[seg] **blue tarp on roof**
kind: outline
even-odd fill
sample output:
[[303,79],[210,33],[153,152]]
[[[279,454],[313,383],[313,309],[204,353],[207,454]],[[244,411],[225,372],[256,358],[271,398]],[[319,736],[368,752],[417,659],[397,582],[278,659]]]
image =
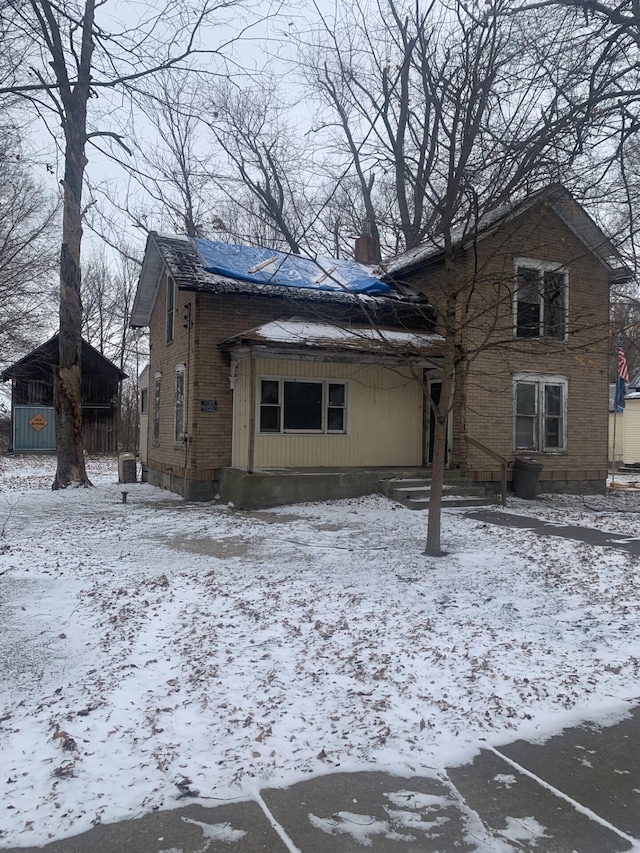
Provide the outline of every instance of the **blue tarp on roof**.
[[391,290],[390,286],[369,274],[366,268],[354,261],[319,258],[315,260],[264,248],[234,245],[193,237],[191,241],[204,268],[210,272],[243,281],[308,289],[349,292],[373,295],[388,294]]

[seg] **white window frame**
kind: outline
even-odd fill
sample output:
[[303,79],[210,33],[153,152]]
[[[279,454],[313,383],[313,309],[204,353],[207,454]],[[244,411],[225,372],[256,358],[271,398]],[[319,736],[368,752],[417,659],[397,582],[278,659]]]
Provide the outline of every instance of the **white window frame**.
[[[328,379],[313,377],[306,377],[274,376],[264,375],[258,377],[256,400],[256,431],[260,436],[279,435],[330,435],[341,436],[348,435],[349,415],[349,381],[342,379]],[[322,386],[321,421],[321,429],[285,429],[284,425],[285,417],[284,411],[285,405],[284,395],[285,389],[285,383],[317,384]],[[261,405],[277,407],[279,411],[279,430],[261,430]],[[279,387],[277,404],[262,404],[262,381],[277,382]],[[328,430],[328,411],[332,408],[341,408],[343,412],[343,430]],[[341,385],[344,389],[344,406],[329,406],[329,385]]]
[[[567,267],[557,262],[547,261],[522,257],[515,258],[514,274],[513,317],[514,337],[518,340],[537,340],[542,339],[546,341],[566,342],[568,338],[569,286],[569,271]],[[545,333],[545,310],[544,289],[540,287],[539,300],[539,335],[518,335],[518,310],[519,268],[533,269],[538,272],[539,280],[543,280],[545,272],[561,273],[564,277],[564,285],[563,326],[561,336],[550,336]]]
[[162,391],[162,373],[157,371],[154,375],[153,394],[153,416],[152,437],[154,442],[159,442],[160,438],[161,405]]
[[[565,454],[567,450],[568,381],[566,376],[551,374],[527,373],[514,373],[513,380],[513,444],[515,452],[529,452],[549,454]],[[536,405],[534,439],[533,446],[518,446],[517,418],[520,416],[517,407],[517,392],[519,383],[526,383],[536,386]],[[555,417],[545,412],[545,396],[544,389],[548,386],[562,386],[562,412],[561,447],[546,447],[545,442],[545,422],[547,417]]]
[[171,275],[167,275],[166,284],[166,306],[165,341],[167,345],[174,340],[175,330],[175,314],[176,294],[175,283]]
[[[177,446],[186,440],[186,366],[183,364],[178,364],[175,368],[174,395],[174,441]],[[179,402],[178,390],[179,380],[182,385],[182,397]]]

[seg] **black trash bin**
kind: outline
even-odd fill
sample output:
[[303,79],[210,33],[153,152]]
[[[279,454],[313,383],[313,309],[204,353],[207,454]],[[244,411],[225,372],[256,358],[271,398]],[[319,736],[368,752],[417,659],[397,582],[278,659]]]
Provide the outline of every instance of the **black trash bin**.
[[534,459],[522,457],[516,457],[513,465],[512,488],[516,496],[525,499],[533,499],[536,493],[539,477],[543,467],[542,463]]

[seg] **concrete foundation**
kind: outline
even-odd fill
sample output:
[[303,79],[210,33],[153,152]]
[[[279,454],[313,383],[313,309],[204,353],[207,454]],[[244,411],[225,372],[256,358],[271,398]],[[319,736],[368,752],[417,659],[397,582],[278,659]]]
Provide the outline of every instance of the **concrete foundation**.
[[151,485],[168,490],[180,495],[190,501],[210,501],[218,494],[217,481],[207,480],[195,480],[160,471],[151,467],[147,467],[146,472],[147,480]]
[[257,470],[251,474],[239,469],[226,468],[220,470],[219,491],[221,500],[242,509],[258,509],[301,502],[331,500],[356,497],[374,493],[386,493],[385,482],[400,476],[430,475],[422,469],[388,469],[384,468],[364,469],[359,468],[349,469]]

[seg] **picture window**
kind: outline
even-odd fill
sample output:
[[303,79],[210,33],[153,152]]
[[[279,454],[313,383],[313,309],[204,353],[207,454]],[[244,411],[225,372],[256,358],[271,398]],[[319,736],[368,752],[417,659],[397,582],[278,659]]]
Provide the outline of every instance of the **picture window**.
[[347,392],[346,383],[314,380],[280,379],[262,379],[260,383],[259,416],[259,433],[346,433]]

